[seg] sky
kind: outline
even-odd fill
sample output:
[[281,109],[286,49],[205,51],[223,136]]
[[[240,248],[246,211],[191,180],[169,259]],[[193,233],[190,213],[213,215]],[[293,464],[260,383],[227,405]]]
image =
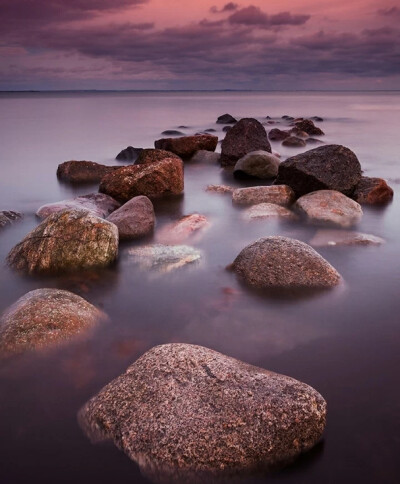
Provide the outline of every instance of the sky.
[[0,90],[106,89],[129,90],[231,89],[266,90],[385,90],[400,89],[400,5],[394,0],[239,0],[233,2],[210,0],[0,0]]

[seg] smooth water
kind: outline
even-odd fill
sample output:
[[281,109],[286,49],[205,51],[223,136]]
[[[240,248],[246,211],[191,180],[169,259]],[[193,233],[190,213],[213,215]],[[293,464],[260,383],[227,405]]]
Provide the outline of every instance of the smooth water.
[[[324,142],[344,144],[356,152],[366,175],[386,178],[395,191],[394,202],[383,209],[364,208],[364,216],[357,230],[383,237],[387,243],[379,247],[330,247],[318,250],[343,276],[346,282],[341,288],[303,299],[271,299],[249,292],[225,269],[243,247],[259,237],[280,234],[309,242],[316,229],[305,224],[264,221],[244,222],[228,196],[205,192],[207,184],[225,183],[246,186],[246,182],[234,182],[216,166],[185,165],[185,197],[156,203],[157,227],[194,211],[208,216],[212,227],[192,244],[204,252],[202,261],[167,274],[144,271],[129,260],[128,248],[150,242],[122,243],[118,265],[102,271],[51,278],[30,278],[17,275],[2,264],[0,275],[0,312],[29,290],[42,287],[57,287],[75,291],[110,314],[111,322],[98,328],[91,337],[44,354],[23,356],[0,364],[0,482],[5,484],[36,483],[146,483],[137,466],[111,444],[92,445],[76,423],[77,410],[93,395],[153,345],[171,342],[186,342],[206,346],[261,367],[292,376],[315,387],[328,401],[328,423],[323,442],[288,469],[269,475],[240,478],[234,482],[331,483],[399,483],[398,454],[400,441],[399,416],[400,233],[399,162],[400,93],[34,93],[30,94],[0,94],[0,210],[20,210],[26,215],[23,220],[0,232],[0,257],[3,262],[9,250],[39,222],[34,215],[40,205],[97,190],[97,186],[76,188],[57,182],[56,167],[63,161],[73,159],[115,164],[114,156],[128,145],[150,148],[163,130],[185,125],[187,134],[214,127],[222,138],[223,134],[215,119],[226,111],[238,117],[323,116]],[[273,144],[273,148],[286,157],[299,151]]]

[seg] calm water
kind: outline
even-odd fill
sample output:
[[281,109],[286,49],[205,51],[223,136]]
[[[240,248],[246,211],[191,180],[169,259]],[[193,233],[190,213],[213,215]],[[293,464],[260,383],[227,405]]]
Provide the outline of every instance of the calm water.
[[[316,230],[299,223],[257,222],[246,224],[227,196],[204,192],[204,186],[213,183],[234,183],[215,166],[185,165],[185,197],[156,204],[158,227],[183,215],[198,212],[210,218],[211,228],[193,244],[205,254],[201,262],[166,275],[145,272],[130,262],[127,252],[133,244],[122,244],[118,265],[97,273],[56,278],[26,278],[12,273],[3,264],[0,274],[0,312],[29,290],[41,287],[58,287],[73,290],[108,312],[112,322],[99,328],[90,338],[40,356],[29,355],[4,363],[0,369],[0,482],[6,484],[33,483],[147,483],[137,466],[111,444],[92,445],[77,426],[76,413],[83,403],[153,345],[171,342],[188,342],[206,346],[259,366],[292,376],[314,386],[328,401],[328,423],[322,444],[289,469],[273,475],[239,479],[240,483],[280,482],[285,483],[399,483],[398,455],[400,442],[399,413],[400,236],[399,163],[400,93],[84,93],[80,94],[0,94],[0,209],[24,211],[25,219],[0,233],[0,258],[3,262],[8,252],[37,222],[34,213],[40,205],[97,190],[95,186],[75,189],[57,182],[56,169],[59,162],[74,159],[114,164],[114,156],[127,145],[151,147],[162,131],[187,125],[186,134],[209,128],[221,129],[214,124],[218,115],[228,112],[236,116],[322,116],[326,142],[343,144],[356,152],[366,175],[387,178],[395,191],[394,203],[381,210],[366,208],[358,230],[385,238],[387,243],[380,247],[326,248],[317,250],[342,273],[346,283],[342,288],[310,298],[291,301],[258,297],[239,285],[232,274],[224,270],[243,247],[258,237],[279,234],[309,242]],[[272,144],[285,157],[299,151]]]

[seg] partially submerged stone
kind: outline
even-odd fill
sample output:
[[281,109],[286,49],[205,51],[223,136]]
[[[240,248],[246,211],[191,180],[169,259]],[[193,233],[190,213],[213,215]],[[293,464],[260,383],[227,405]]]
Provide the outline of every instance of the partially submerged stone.
[[38,289],[27,293],[6,310],[0,320],[0,356],[9,356],[31,350],[38,350],[52,347],[66,343],[75,338],[86,333],[100,322],[108,318],[105,314],[76,294],[63,290],[47,289]]
[[107,166],[97,163],[89,161],[77,161],[73,160],[71,161],[67,161],[59,165],[57,171],[57,177],[62,180],[67,182],[79,184],[90,183],[99,183],[104,176],[116,170],[121,169],[121,166]]
[[389,186],[385,180],[380,178],[362,177],[361,179],[355,188],[352,198],[361,204],[367,204],[376,205],[385,204],[391,202],[394,194],[393,189]]
[[2,228],[7,225],[11,225],[12,224],[23,217],[21,213],[16,211],[0,211],[0,228]]
[[231,115],[227,113],[228,114],[226,114],[219,116],[216,122],[218,124],[233,124],[237,123],[237,120]]
[[290,135],[291,134],[287,131],[281,130],[277,128],[276,128],[269,130],[268,136],[271,141],[282,141],[289,137]]
[[271,203],[284,206],[289,205],[294,201],[295,195],[292,189],[285,185],[273,185],[271,186],[264,186],[241,188],[233,190],[232,195],[232,199],[233,203],[241,205],[253,205],[263,203]]
[[201,257],[201,252],[198,250],[186,245],[171,245],[153,244],[153,245],[131,248],[128,252],[132,262],[138,263],[143,270],[147,270],[149,269],[167,273],[199,260]]
[[378,246],[386,242],[381,238],[374,235],[345,230],[325,229],[319,229],[310,241],[310,245],[317,247],[340,246]]
[[117,210],[112,213],[107,219],[110,222],[115,224],[118,229],[120,239],[129,240],[140,238],[152,233],[155,223],[155,216],[153,204],[146,196],[138,196],[130,200]]
[[306,216],[308,220],[313,223],[328,225],[335,225],[343,227],[350,227],[356,224],[361,220],[363,213],[360,205],[356,202],[338,191],[330,190],[320,190],[305,195],[299,198],[293,207],[300,213]]
[[140,154],[143,149],[144,148],[137,148],[130,146],[126,147],[128,148],[122,150],[116,157],[116,160],[121,161],[135,161]]
[[296,124],[296,128],[305,132],[309,135],[315,135],[319,136],[320,135],[324,135],[324,132],[319,128],[315,126],[313,121],[310,119],[305,119],[294,123]]
[[118,252],[118,230],[115,225],[84,210],[64,210],[49,216],[37,227],[33,230],[18,244],[8,254],[7,261],[10,266],[19,271],[30,274],[37,273],[55,273],[108,266],[116,259]]
[[167,159],[175,159],[180,160],[180,157],[169,151],[158,149],[143,149],[139,155],[135,163],[137,165],[150,164]]
[[298,240],[277,236],[272,236],[257,240],[243,249],[236,258],[231,267],[241,280],[253,287],[261,289],[319,289],[328,288],[338,285],[341,280],[341,276],[327,261],[308,245]]
[[246,220],[254,220],[277,219],[281,218],[289,220],[294,220],[298,217],[290,210],[283,206],[271,203],[263,203],[254,205],[244,211],[242,217]]
[[196,213],[189,215],[183,217],[177,221],[166,225],[156,234],[156,240],[162,244],[177,244],[199,235],[201,233],[210,226],[210,224],[206,216]]
[[229,186],[225,185],[209,185],[206,187],[206,191],[211,192],[223,194],[227,194],[228,193],[230,194],[235,190],[234,187]]
[[288,147],[302,147],[306,146],[306,141],[303,139],[299,138],[295,136],[290,136],[288,137],[282,141],[282,145]]
[[105,194],[95,193],[80,196],[73,199],[47,204],[40,207],[36,213],[39,218],[44,219],[50,215],[66,209],[79,209],[86,210],[101,218],[106,218],[113,212],[120,207],[120,203],[115,200],[111,197]]
[[168,138],[160,139],[155,141],[155,148],[170,151],[181,157],[186,159],[191,157],[195,153],[200,150],[215,151],[218,143],[218,137],[210,134],[202,134],[200,135],[179,137],[177,138]]
[[218,153],[211,151],[203,150],[199,150],[190,158],[190,162],[197,163],[217,164],[220,160],[220,153]]
[[280,163],[280,159],[267,151],[258,150],[247,154],[236,162],[234,169],[234,175],[238,177],[243,176],[241,175],[249,176],[261,179],[266,179],[275,178],[278,173],[278,168]]
[[86,434],[94,441],[110,439],[133,460],[145,468],[161,469],[174,474],[180,471],[221,473],[246,472],[256,468],[270,468],[289,463],[295,458],[313,447],[321,438],[326,422],[326,402],[315,389],[295,379],[256,367],[200,346],[174,343],[152,348],[128,368],[126,372],[107,385],[79,411],[79,421]]

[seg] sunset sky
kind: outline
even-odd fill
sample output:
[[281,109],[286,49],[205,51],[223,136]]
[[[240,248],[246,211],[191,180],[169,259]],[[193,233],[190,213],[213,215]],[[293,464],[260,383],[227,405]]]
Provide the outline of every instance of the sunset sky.
[[252,89],[275,90],[322,89],[400,89],[400,8],[394,0],[275,0],[265,1],[255,0],[231,2],[206,0],[187,1],[179,0],[0,0],[0,90],[47,89]]

